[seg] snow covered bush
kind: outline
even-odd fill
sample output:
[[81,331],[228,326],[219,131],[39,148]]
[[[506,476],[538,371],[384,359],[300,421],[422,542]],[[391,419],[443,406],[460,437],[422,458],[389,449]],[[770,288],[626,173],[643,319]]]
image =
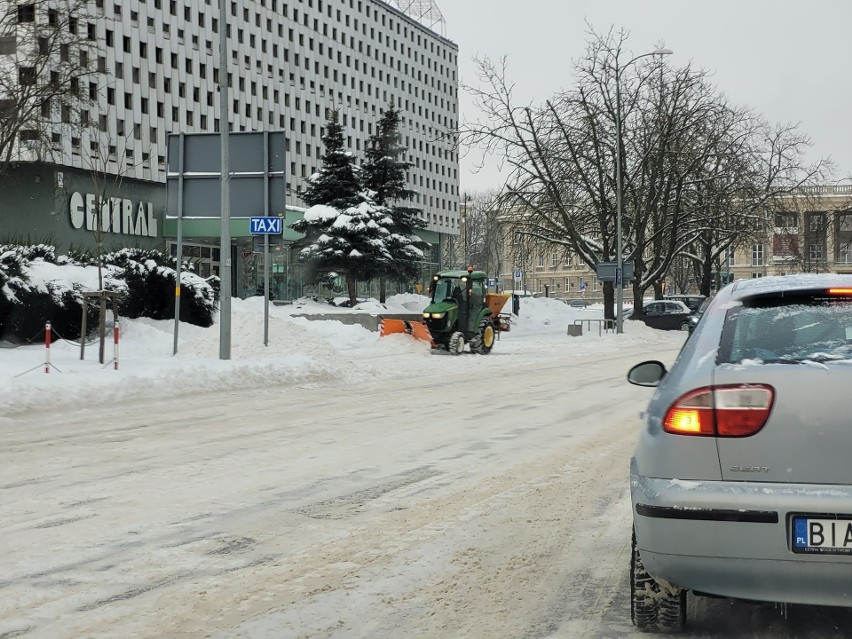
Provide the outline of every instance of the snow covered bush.
[[[0,249],[0,338],[18,341],[28,341],[34,338],[40,339],[45,323],[49,320],[57,334],[73,338],[79,336],[82,318],[82,290],[86,289],[85,282],[75,282],[62,267],[53,247],[48,245],[21,246],[17,245],[2,245]],[[94,317],[94,311],[90,309],[88,322]]]
[[[147,317],[154,319],[174,319],[174,312],[176,272],[176,260],[159,251],[138,249],[124,249],[104,256],[103,264],[121,269],[121,277],[128,290],[120,308],[121,315],[132,318]],[[219,281],[217,277],[203,278],[186,269],[181,271],[181,293],[180,320],[204,327],[212,326],[215,317],[219,292]]]
[[[98,270],[90,258],[57,256],[54,247],[46,245],[25,246],[0,244],[0,338],[21,342],[40,335],[47,320],[58,334],[67,338],[80,337],[84,291],[96,291],[100,288]],[[160,252],[135,249],[127,249],[103,256],[101,274],[104,289],[119,294],[118,316],[166,319],[174,317],[175,272],[173,259]],[[218,298],[218,278],[204,279],[190,272],[183,272],[181,278],[181,320],[205,327],[213,324]],[[87,325],[96,329],[98,308],[91,304],[87,311]]]

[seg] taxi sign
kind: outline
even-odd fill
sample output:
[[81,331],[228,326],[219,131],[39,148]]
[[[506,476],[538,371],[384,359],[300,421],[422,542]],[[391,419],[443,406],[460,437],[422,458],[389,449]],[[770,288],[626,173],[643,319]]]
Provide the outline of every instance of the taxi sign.
[[281,235],[283,232],[282,218],[275,216],[268,216],[264,217],[250,217],[250,232],[254,235],[262,235],[266,234],[273,235]]

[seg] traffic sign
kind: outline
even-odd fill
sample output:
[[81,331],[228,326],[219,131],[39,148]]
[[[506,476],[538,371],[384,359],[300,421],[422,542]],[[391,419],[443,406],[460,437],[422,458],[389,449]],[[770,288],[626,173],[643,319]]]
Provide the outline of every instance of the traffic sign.
[[616,284],[633,281],[634,277],[634,262],[631,260],[623,260],[621,272],[619,271],[617,262],[601,262],[596,265],[596,275],[599,281],[604,282],[612,282]]
[[522,278],[522,272],[520,271],[515,271],[514,274],[514,281],[516,282],[520,282]]
[[579,290],[583,292],[586,290],[586,283],[585,281],[581,281],[579,285]]
[[250,217],[250,232],[254,235],[262,235],[266,234],[273,235],[281,235],[283,231],[282,217],[272,216],[266,217]]
[[284,244],[284,236],[267,234],[265,235],[255,234],[252,238],[252,249],[254,253],[263,253],[266,249],[266,243],[268,239],[268,249],[271,251],[280,251]]

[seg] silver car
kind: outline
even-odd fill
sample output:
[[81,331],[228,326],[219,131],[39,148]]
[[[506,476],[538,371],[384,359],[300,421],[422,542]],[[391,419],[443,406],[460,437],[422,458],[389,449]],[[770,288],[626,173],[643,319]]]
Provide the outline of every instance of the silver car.
[[629,382],[657,388],[645,413],[630,471],[634,529],[631,568],[631,614],[636,627],[672,632],[685,627],[687,592],[768,602],[852,606],[852,275],[820,274],[742,280],[725,287],[712,300],[669,372],[660,361],[644,362],[630,369]]

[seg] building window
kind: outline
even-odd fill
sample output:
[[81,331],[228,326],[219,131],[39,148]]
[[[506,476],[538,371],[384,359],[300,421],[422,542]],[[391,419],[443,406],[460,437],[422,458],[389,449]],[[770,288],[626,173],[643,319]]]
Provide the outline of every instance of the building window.
[[797,228],[797,215],[795,212],[791,213],[787,212],[779,212],[774,214],[774,226],[778,229],[788,230]]
[[821,262],[824,258],[824,252],[822,244],[810,244],[808,256],[810,261],[815,262]]
[[11,55],[15,54],[17,49],[16,44],[16,36],[0,36],[0,55]]
[[19,67],[19,81],[20,85],[25,86],[30,86],[36,84],[36,71],[35,67]]
[[764,263],[764,248],[762,244],[756,244],[752,246],[752,266],[762,266]]
[[811,213],[806,215],[806,241],[808,248],[808,258],[810,262],[820,262],[824,261],[826,253],[826,213]]
[[18,23],[31,23],[35,21],[35,4],[33,3],[28,4],[18,5],[17,10],[18,13],[17,18]]
[[837,254],[837,261],[843,264],[852,264],[852,212],[845,212],[837,215],[837,230],[836,234]]

